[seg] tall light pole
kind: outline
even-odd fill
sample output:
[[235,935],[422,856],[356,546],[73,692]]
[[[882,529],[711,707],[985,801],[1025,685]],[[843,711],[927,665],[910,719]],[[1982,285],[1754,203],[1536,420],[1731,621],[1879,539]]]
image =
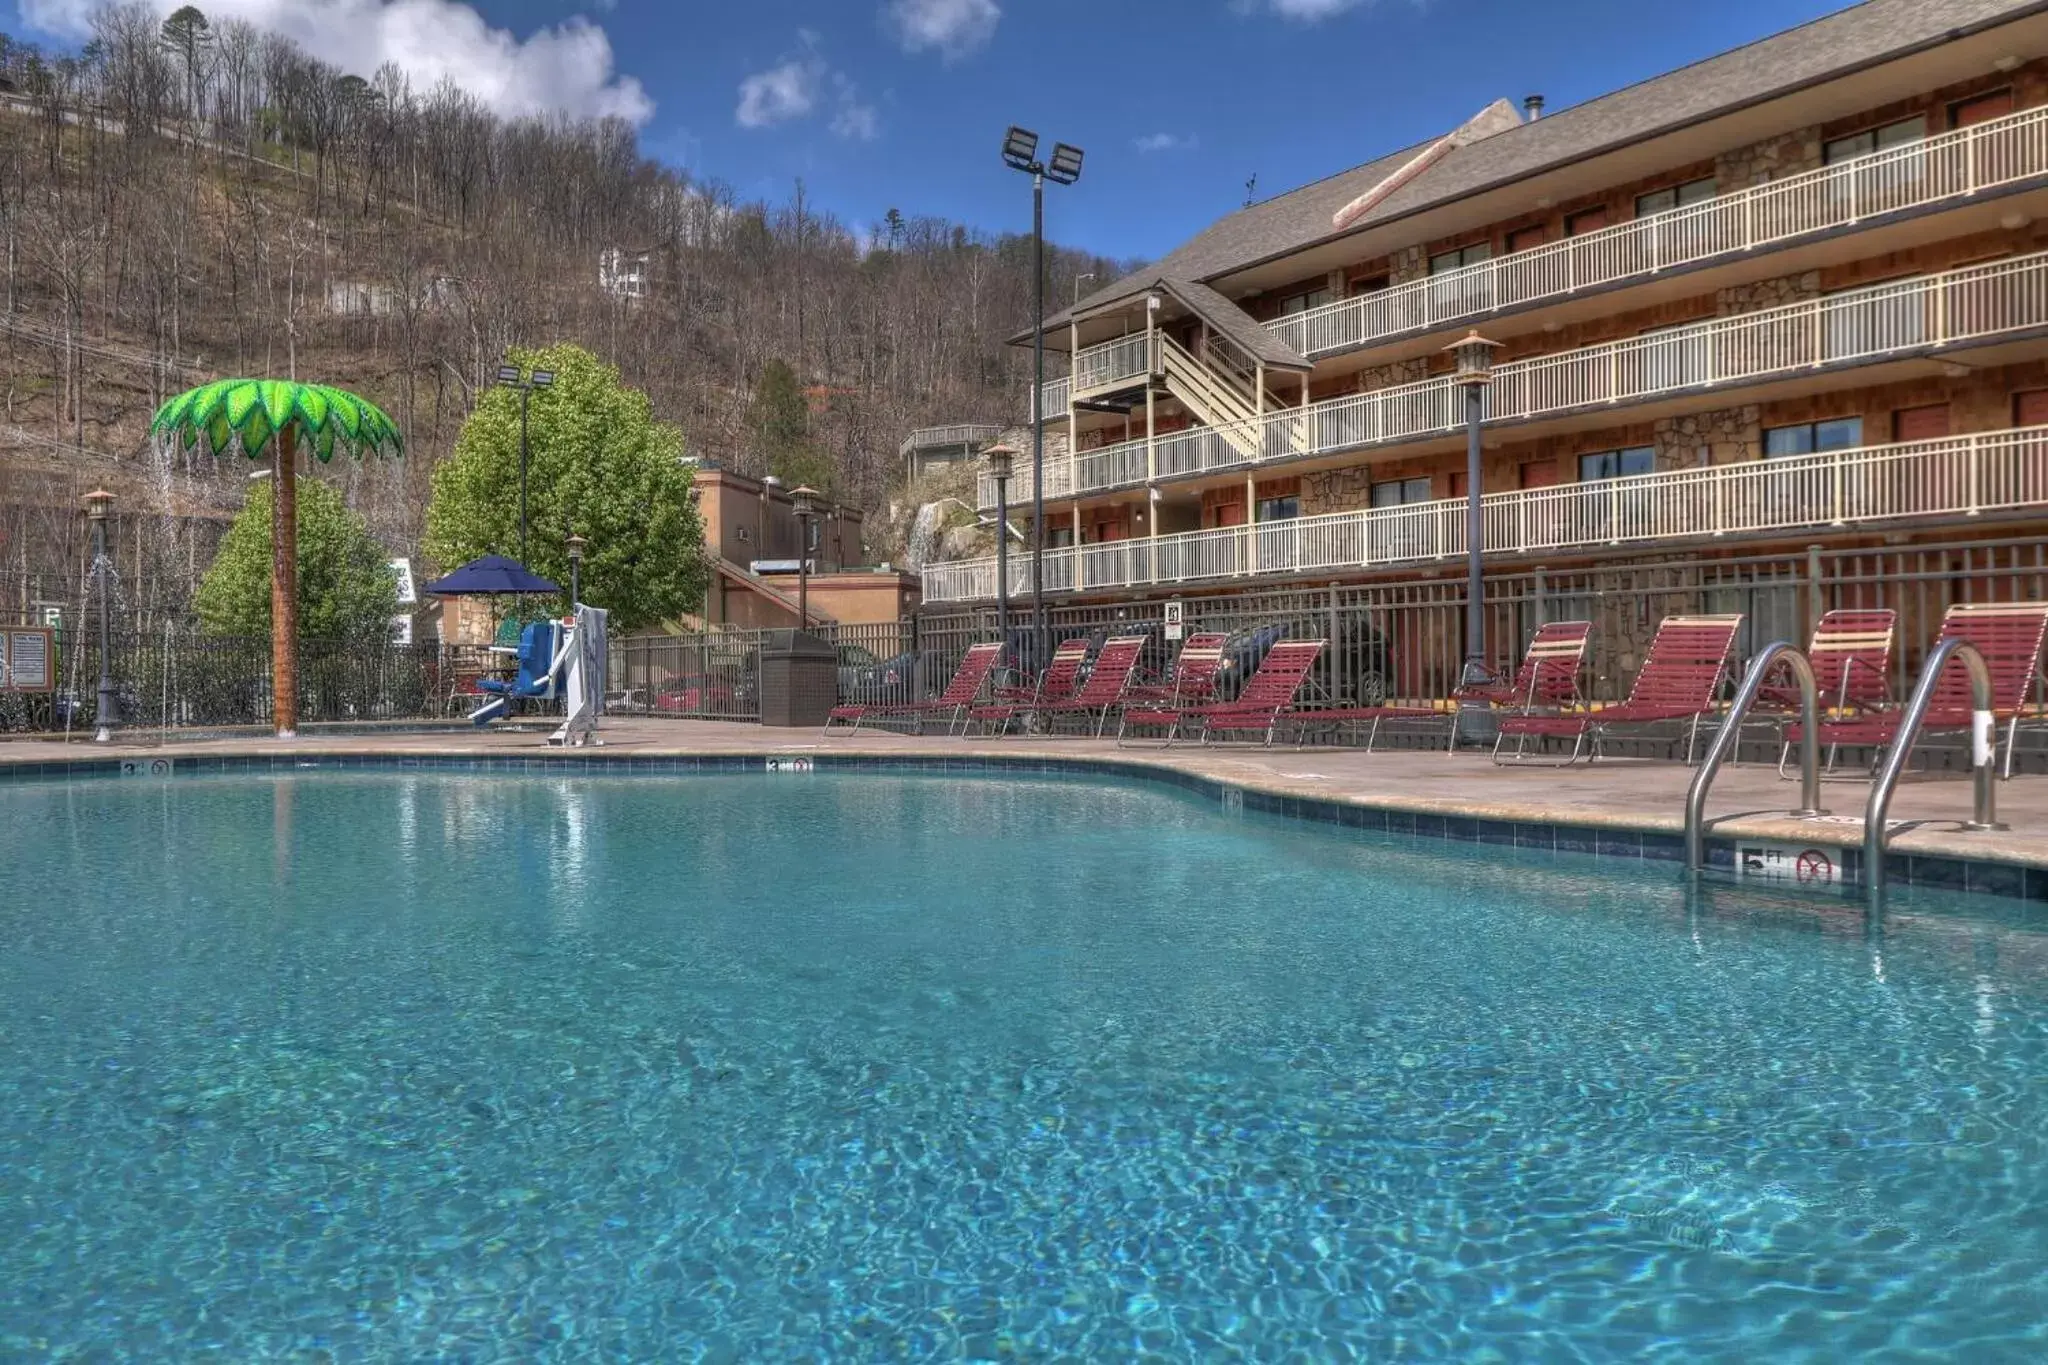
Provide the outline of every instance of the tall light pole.
[[101,488],[84,496],[92,531],[93,575],[97,582],[99,617],[99,672],[95,742],[104,743],[111,741],[111,732],[117,721],[117,705],[111,673],[109,580],[111,567],[107,549],[106,517],[114,496]]
[[580,570],[587,541],[579,535],[573,534],[567,538],[566,545],[571,574],[571,610],[572,616],[580,602]]
[[1049,163],[1037,160],[1038,134],[1012,124],[1007,131],[1001,152],[1006,165],[1033,177],[1034,365],[1030,404],[1033,438],[1033,560],[1034,666],[1041,666],[1047,653],[1043,563],[1046,535],[1044,512],[1043,390],[1044,382],[1044,265],[1043,186],[1047,177],[1062,185],[1075,184],[1081,172],[1084,152],[1066,143],[1055,143]]
[[1012,474],[1015,450],[998,442],[984,451],[986,466],[996,485],[997,582],[996,586],[999,638],[1005,651],[1009,648],[1010,638],[1008,601],[1007,552],[1008,522],[1007,485]]
[[820,511],[818,491],[801,485],[790,493],[794,513],[799,525],[798,565],[799,585],[799,630],[807,630],[809,625],[807,598],[808,584],[808,563],[811,544],[811,528]]
[[1073,284],[1073,291],[1072,306],[1078,306],[1078,301],[1081,284],[1085,281],[1094,281],[1097,277],[1095,272],[1083,272],[1076,275]]
[[523,567],[527,562],[528,541],[527,537],[528,511],[527,485],[528,481],[528,401],[533,390],[551,388],[555,376],[549,371],[537,369],[528,374],[514,364],[502,364],[497,375],[500,385],[518,389],[520,398],[519,561]]
[[1457,363],[1455,382],[1465,389],[1467,441],[1467,611],[1465,655],[1460,686],[1469,687],[1489,681],[1485,660],[1484,607],[1482,567],[1483,520],[1482,507],[1481,434],[1485,393],[1490,383],[1493,354],[1501,345],[1470,331],[1467,337],[1446,347]]

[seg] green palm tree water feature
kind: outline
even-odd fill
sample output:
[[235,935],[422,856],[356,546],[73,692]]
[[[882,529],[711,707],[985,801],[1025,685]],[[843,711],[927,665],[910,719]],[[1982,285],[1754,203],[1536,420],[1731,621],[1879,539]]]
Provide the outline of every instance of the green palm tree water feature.
[[298,702],[296,643],[297,625],[296,453],[303,446],[325,464],[338,448],[358,456],[403,453],[403,439],[395,424],[380,408],[356,395],[334,387],[277,380],[223,379],[174,396],[155,413],[150,433],[167,450],[203,449],[218,458],[237,448],[251,461],[270,456],[275,484],[272,501],[272,686],[274,730],[280,738],[296,733]]

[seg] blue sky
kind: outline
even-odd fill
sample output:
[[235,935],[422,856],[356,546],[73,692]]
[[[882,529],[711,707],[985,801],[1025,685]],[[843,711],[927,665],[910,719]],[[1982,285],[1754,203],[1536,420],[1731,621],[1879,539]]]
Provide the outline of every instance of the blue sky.
[[[891,206],[1001,230],[1029,227],[1025,181],[1001,166],[996,150],[1010,121],[1087,149],[1082,183],[1048,193],[1048,232],[1063,242],[1114,256],[1156,257],[1242,202],[1250,175],[1264,198],[1449,129],[1495,98],[1544,93],[1553,111],[1839,8],[1828,0],[1745,0],[1647,7],[1639,0],[748,0],[214,0],[210,15],[238,14],[290,31],[358,67],[395,57],[426,83],[443,72],[484,87],[510,113],[549,102],[635,117],[649,154],[731,184],[744,196],[783,196],[801,176],[817,204],[858,225],[877,222]],[[76,39],[91,0],[0,0],[16,7],[16,33]]]

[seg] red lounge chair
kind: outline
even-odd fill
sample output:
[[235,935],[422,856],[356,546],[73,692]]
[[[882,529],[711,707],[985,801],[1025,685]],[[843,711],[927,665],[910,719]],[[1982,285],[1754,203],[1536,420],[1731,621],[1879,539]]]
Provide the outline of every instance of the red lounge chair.
[[968,720],[982,722],[985,731],[995,722],[1006,722],[1016,716],[1038,710],[1041,706],[1069,698],[1075,693],[1088,652],[1088,638],[1084,636],[1065,641],[1058,645],[1047,667],[1033,687],[999,687],[994,690],[995,703],[969,709]]
[[1590,741],[1591,757],[1598,758],[1600,744],[1613,727],[1689,720],[1687,762],[1691,762],[1701,721],[1713,710],[1716,695],[1727,676],[1729,657],[1744,617],[1737,615],[1664,618],[1626,702],[1600,710],[1554,714],[1516,713],[1502,718],[1495,750],[1495,762],[1502,762],[1501,745],[1510,736],[1518,738],[1518,753],[1528,737],[1573,737],[1574,747],[1564,764],[1575,762]]
[[970,646],[952,680],[940,696],[929,701],[914,703],[852,704],[833,707],[828,715],[827,732],[836,721],[851,720],[855,731],[868,718],[909,717],[916,721],[916,731],[921,733],[925,716],[947,714],[949,736],[961,721],[967,708],[980,693],[1002,650],[998,643],[983,643]]
[[1239,696],[1231,701],[1197,706],[1125,708],[1119,730],[1118,745],[1132,726],[1164,729],[1169,746],[1186,723],[1195,722],[1205,743],[1217,732],[1264,730],[1266,744],[1270,745],[1283,715],[1293,704],[1324,646],[1324,641],[1282,640],[1272,645]]
[[[1453,701],[1480,701],[1532,710],[1539,708],[1561,708],[1579,700],[1578,678],[1592,629],[1589,621],[1549,623],[1539,628],[1514,679],[1456,690]],[[1370,723],[1366,752],[1373,752],[1381,724],[1386,720],[1448,721],[1445,734],[1448,750],[1457,730],[1457,707],[1383,706],[1300,711],[1293,718],[1303,731],[1317,724]]]
[[[1992,679],[1993,715],[2007,723],[2005,772],[2009,776],[2019,720],[2026,707],[2027,693],[2041,674],[2044,637],[2048,637],[2048,604],[2036,603],[1955,604],[1947,610],[1937,641],[1958,637],[1972,642],[1983,656]],[[1967,669],[1953,664],[1944,670],[1923,723],[1923,731],[1967,731],[1973,726],[1973,702]],[[1887,746],[1895,739],[1904,716],[1902,709],[1890,708],[1857,717],[1822,722],[1818,728],[1818,741],[1829,746],[1852,745]],[[1786,745],[1797,744],[1804,730],[1797,722],[1785,727]]]
[[1545,708],[1560,709],[1582,703],[1578,684],[1593,629],[1590,621],[1562,621],[1539,626],[1513,679],[1458,689],[1453,698],[1529,710]]
[[[1827,611],[1815,627],[1807,655],[1816,683],[1816,704],[1822,719],[1843,720],[1884,707],[1890,700],[1890,671],[1896,636],[1896,612],[1889,609],[1841,610]],[[1758,703],[1796,716],[1800,706],[1799,689],[1788,671],[1778,679],[1765,681],[1758,692]],[[1788,742],[1781,753],[1780,772],[1783,776],[1792,748]],[[1832,769],[1835,754],[1831,749],[1828,764]]]
[[976,706],[967,712],[968,720],[980,720],[983,731],[995,720],[1006,720],[1037,708],[1043,702],[1064,702],[1081,683],[1081,665],[1087,662],[1087,636],[1083,635],[1061,642],[1034,685],[1029,688],[995,688],[995,702],[989,706]]
[[1126,704],[1137,702],[1170,706],[1206,704],[1212,699],[1223,659],[1223,648],[1229,638],[1225,633],[1204,633],[1190,636],[1181,648],[1170,678],[1157,684],[1133,684],[1127,688],[1123,699]]
[[1094,737],[1100,738],[1110,711],[1124,702],[1128,686],[1147,640],[1144,636],[1112,637],[1105,642],[1085,683],[1066,701],[1030,708],[1036,713],[1048,716],[1076,713],[1095,716]]

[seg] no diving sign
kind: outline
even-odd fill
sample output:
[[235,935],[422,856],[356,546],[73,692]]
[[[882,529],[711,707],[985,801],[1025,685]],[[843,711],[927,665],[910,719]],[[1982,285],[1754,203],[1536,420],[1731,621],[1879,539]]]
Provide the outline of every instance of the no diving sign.
[[1841,881],[1841,869],[1838,856],[1829,850],[1813,846],[1790,844],[1744,844],[1736,849],[1736,866],[1738,875],[1747,878],[1790,881],[1803,885],[1831,885]]
[[1182,602],[1176,599],[1163,603],[1164,618],[1164,638],[1171,641],[1177,641],[1183,638],[1184,624],[1184,607]]

